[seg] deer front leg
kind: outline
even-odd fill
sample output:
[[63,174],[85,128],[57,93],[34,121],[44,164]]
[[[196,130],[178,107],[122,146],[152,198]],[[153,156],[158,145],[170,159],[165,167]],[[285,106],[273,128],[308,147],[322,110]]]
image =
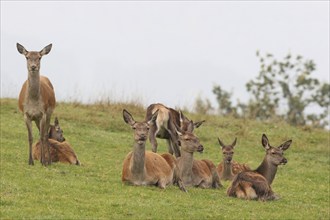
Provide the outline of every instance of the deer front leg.
[[173,150],[173,146],[172,143],[170,139],[167,139],[168,149],[168,151],[172,156],[174,152]]
[[168,131],[170,137],[170,141],[171,147],[173,150],[172,155],[173,153],[174,152],[176,158],[177,158],[181,156],[181,152],[180,152],[178,136],[177,137],[176,130],[177,130],[174,124],[170,122],[168,125],[169,127],[170,128],[166,130]]
[[178,185],[179,189],[184,192],[188,192],[185,187],[185,185],[182,180],[180,174],[179,167],[177,166],[177,162],[175,165],[173,177],[173,183]]
[[170,152],[172,155],[174,151],[174,154],[176,158],[177,158],[181,156],[180,147],[179,149],[179,144],[178,144],[179,142],[177,136],[176,136],[172,133],[174,132],[168,131],[170,135],[170,138],[169,143],[171,147],[171,151],[173,152]]
[[32,156],[32,145],[33,141],[32,128],[32,123],[30,118],[25,114],[24,117],[28,132],[28,136],[29,148],[29,165],[34,165],[34,162]]
[[[47,142],[48,142],[47,127],[47,118],[46,114],[43,114],[42,119],[40,121],[40,130],[41,148],[41,157],[40,162],[45,166],[47,165],[46,160],[45,153],[47,148],[48,150],[48,156],[49,154],[49,150]],[[50,159],[49,157],[48,159]]]
[[48,140],[49,136],[48,132],[49,130],[50,120],[50,116],[52,115],[46,114],[46,124],[45,128],[46,126],[45,131],[45,141],[48,154],[48,163],[50,166],[52,161],[51,158],[50,149],[50,145]]

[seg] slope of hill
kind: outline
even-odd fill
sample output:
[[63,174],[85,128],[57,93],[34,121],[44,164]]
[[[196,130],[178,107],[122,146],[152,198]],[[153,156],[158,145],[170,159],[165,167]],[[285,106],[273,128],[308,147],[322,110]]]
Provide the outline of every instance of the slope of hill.
[[[225,192],[230,182],[223,182],[224,187],[216,190],[208,189],[188,188],[188,193],[182,193],[175,185],[162,190],[156,187],[138,187],[121,184],[122,161],[130,150],[133,142],[132,129],[123,122],[122,113],[123,108],[127,108],[138,121],[145,117],[145,108],[135,104],[105,104],[83,105],[75,103],[58,103],[52,118],[57,115],[67,141],[71,143],[81,162],[81,166],[54,164],[44,168],[37,160],[34,166],[28,166],[28,144],[27,133],[22,114],[17,109],[17,99],[1,99],[1,170],[0,219],[176,219],[325,219],[329,219],[329,131],[292,127],[283,122],[261,122],[214,116],[197,115],[186,112],[187,116],[195,121],[205,119],[206,123],[195,131],[205,149],[204,154],[194,154],[197,159],[207,158],[218,164],[221,160],[220,145],[216,142],[219,136],[226,143],[231,143],[236,136],[238,140],[235,150],[234,160],[247,163],[253,168],[257,167],[263,159],[264,151],[261,142],[261,134],[266,133],[271,144],[275,146],[291,138],[294,144],[284,153],[289,163],[280,167],[272,186],[274,191],[281,196],[280,200],[270,202],[248,201],[227,197]],[[165,140],[159,140],[159,152],[163,152],[167,149]],[[37,129],[34,124],[34,142],[38,141]],[[146,149],[150,149],[149,141]]]

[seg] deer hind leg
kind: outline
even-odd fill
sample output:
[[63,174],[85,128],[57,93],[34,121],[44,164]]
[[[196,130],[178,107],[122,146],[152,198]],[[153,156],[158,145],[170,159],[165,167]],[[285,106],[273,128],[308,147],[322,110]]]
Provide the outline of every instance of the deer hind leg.
[[158,144],[156,139],[156,135],[158,131],[157,126],[154,124],[153,123],[150,127],[149,134],[149,140],[152,146],[152,152],[156,153],[157,152],[157,148]]
[[33,142],[32,127],[32,123],[30,118],[26,115],[24,115],[25,122],[27,127],[28,133],[29,150],[29,165],[34,165],[34,162],[32,156],[32,146]]

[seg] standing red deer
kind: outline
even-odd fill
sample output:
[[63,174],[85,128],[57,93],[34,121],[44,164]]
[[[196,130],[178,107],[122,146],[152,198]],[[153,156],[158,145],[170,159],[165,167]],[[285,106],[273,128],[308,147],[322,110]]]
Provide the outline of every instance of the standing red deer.
[[236,144],[237,138],[235,138],[235,139],[231,145],[225,145],[218,137],[218,141],[221,147],[222,147],[223,159],[219,164],[217,167],[218,175],[219,173],[220,180],[232,180],[234,176],[240,172],[248,170],[251,170],[248,165],[244,164],[240,164],[232,160],[233,158],[234,152],[234,148]]
[[[48,140],[48,144],[50,149],[50,152],[51,162],[59,162],[80,165],[80,161],[79,161],[77,156],[71,146],[65,139],[63,135],[63,130],[60,128],[59,123],[57,117],[55,119],[55,123],[54,125],[50,125]],[[33,159],[39,161],[40,157],[41,144],[39,140],[34,146],[33,144]],[[48,159],[47,155],[45,159]]]
[[166,153],[162,155],[152,152],[145,150],[145,145],[147,138],[150,124],[154,122],[156,119],[158,111],[155,112],[151,118],[151,120],[146,122],[136,122],[128,111],[124,109],[123,114],[124,121],[131,126],[134,130],[134,144],[132,152],[128,153],[123,163],[122,178],[123,183],[129,183],[135,185],[155,185],[163,189],[168,185],[176,183],[182,191],[186,191],[184,186],[179,176],[176,161],[173,155]]
[[277,147],[270,146],[268,139],[264,133],[262,136],[262,144],[266,151],[266,154],[263,161],[257,169],[253,171],[245,171],[240,173],[236,175],[230,187],[228,188],[227,193],[228,196],[241,198],[246,199],[256,199],[264,201],[278,199],[279,197],[272,192],[271,186],[276,174],[278,165],[287,163],[287,159],[283,155],[284,151],[290,147],[292,140],[287,141]]
[[193,125],[193,121],[189,123],[187,131],[183,131],[181,132],[177,131],[179,139],[181,146],[181,157],[177,158],[177,161],[183,183],[187,186],[193,186],[203,188],[218,188],[222,186],[215,166],[210,160],[195,160],[193,157],[193,153],[197,151],[198,152],[203,152],[204,148],[200,143],[198,138],[191,132]]
[[[158,114],[156,122],[150,125],[149,139],[152,145],[152,151],[157,153],[157,146],[158,146],[157,142],[156,137],[164,139],[167,139],[169,153],[173,154],[173,152],[176,157],[180,157],[180,150],[178,142],[178,137],[176,132],[176,128],[178,128],[182,131],[187,131],[189,123],[192,121],[183,115],[181,111],[177,111],[171,108],[165,106],[162,104],[158,103],[156,104],[152,104],[147,108],[146,119],[147,121],[150,120],[154,112],[158,111]],[[194,128],[198,128],[205,120],[199,122],[193,123],[194,126],[192,127],[190,132],[192,132]]]
[[18,104],[19,108],[23,113],[28,132],[29,148],[29,165],[34,165],[32,154],[32,145],[33,141],[32,128],[32,122],[33,120],[36,124],[40,134],[40,139],[43,147],[41,149],[41,158],[40,160],[43,165],[47,165],[45,158],[45,154],[46,148],[49,156],[48,164],[51,164],[50,157],[50,153],[49,148],[47,143],[48,141],[48,131],[51,115],[53,113],[56,103],[54,90],[52,85],[48,78],[40,75],[40,63],[42,56],[43,56],[49,53],[52,47],[52,44],[48,45],[39,52],[35,51],[28,51],[21,45],[17,42],[17,49],[19,53],[23,54],[26,58],[27,62],[28,74],[28,79],[24,83],[20,92],[19,97]]

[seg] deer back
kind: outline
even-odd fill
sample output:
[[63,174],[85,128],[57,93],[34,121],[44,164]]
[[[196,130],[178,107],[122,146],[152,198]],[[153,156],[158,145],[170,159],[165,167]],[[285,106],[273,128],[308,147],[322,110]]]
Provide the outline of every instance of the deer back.
[[279,198],[274,194],[271,188],[271,184],[276,174],[278,165],[287,163],[286,159],[283,155],[283,151],[288,149],[292,142],[291,140],[285,142],[277,147],[272,147],[269,143],[267,136],[264,133],[262,136],[262,144],[266,151],[264,159],[257,169],[253,171],[244,171],[236,175],[230,187],[228,188],[227,193],[228,196],[237,197],[247,199],[271,200]]

